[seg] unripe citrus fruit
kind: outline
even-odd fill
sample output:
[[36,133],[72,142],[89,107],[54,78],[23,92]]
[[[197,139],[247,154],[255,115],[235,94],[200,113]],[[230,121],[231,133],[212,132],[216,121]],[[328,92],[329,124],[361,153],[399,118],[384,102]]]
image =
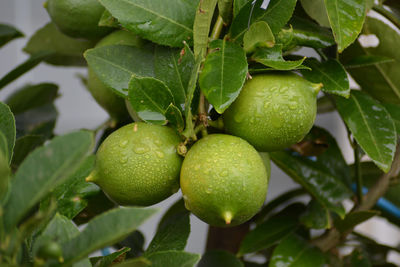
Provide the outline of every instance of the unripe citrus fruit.
[[258,151],[272,151],[285,148],[302,140],[312,127],[316,117],[317,99],[317,95],[321,85],[311,83],[296,74],[290,73],[275,73],[273,74],[264,74],[255,76],[246,82],[239,96],[223,115],[225,128],[231,134],[241,137],[246,140],[255,147]]
[[74,38],[97,39],[102,37],[113,30],[111,28],[98,26],[98,23],[105,9],[97,0],[48,0],[45,6],[52,20],[57,26],[61,32]]
[[164,126],[152,125],[144,123],[133,123],[122,127],[109,135],[101,145],[96,155],[96,161],[94,170],[86,180],[98,184],[107,195],[118,204],[123,205],[132,205],[145,206],[152,205],[161,201],[178,191],[179,187],[179,175],[182,159],[176,152],[176,148],[180,142],[180,138],[171,128]]
[[[90,67],[88,69],[88,88],[92,95],[99,105],[105,109],[109,113],[112,118],[117,120],[122,119],[129,116],[126,108],[125,103],[123,98],[113,93],[112,89],[108,87],[102,82],[100,80]],[[97,47],[112,45],[127,45],[139,47],[142,46],[142,41],[139,37],[132,33],[124,30],[120,30],[112,33],[103,38],[96,46]]]
[[43,245],[38,249],[37,256],[38,257],[42,259],[56,259],[60,262],[64,261],[63,260],[62,254],[62,250],[59,244],[53,241],[49,241]]
[[255,215],[263,205],[267,192],[269,177],[268,173],[262,159],[256,150],[248,143],[244,140],[234,136],[222,134],[212,134],[201,139],[192,146],[186,156],[182,165],[180,183],[186,207],[194,213],[197,217],[211,225],[218,226],[234,226],[245,222]]

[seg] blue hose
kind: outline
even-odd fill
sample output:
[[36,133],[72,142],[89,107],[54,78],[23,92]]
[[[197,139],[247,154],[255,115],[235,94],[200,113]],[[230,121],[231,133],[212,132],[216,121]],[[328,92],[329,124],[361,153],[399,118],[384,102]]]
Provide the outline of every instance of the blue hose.
[[[377,201],[376,206],[382,210],[389,213],[395,217],[399,219],[400,219],[400,208],[395,205],[390,201],[383,197],[382,197]],[[355,193],[357,190],[357,186],[356,184],[352,184],[352,189]],[[363,187],[362,190],[363,194],[367,194],[368,190],[366,187]]]

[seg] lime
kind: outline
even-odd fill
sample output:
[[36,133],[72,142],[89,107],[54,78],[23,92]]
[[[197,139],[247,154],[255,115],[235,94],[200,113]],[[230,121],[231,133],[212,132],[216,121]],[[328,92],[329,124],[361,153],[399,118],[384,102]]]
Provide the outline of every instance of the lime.
[[113,200],[120,205],[132,205],[145,206],[152,205],[161,201],[178,191],[179,187],[179,175],[182,159],[176,152],[176,148],[180,142],[180,138],[171,128],[164,126],[153,125],[141,123],[132,123],[120,128],[107,137],[101,145],[96,155],[96,159],[95,168],[86,180],[95,183],[100,186],[105,193]]
[[98,23],[105,9],[99,2],[98,0],[48,0],[45,6],[52,20],[57,26],[61,32],[74,38],[93,39],[97,39],[102,37],[113,30],[111,28],[98,26]]
[[43,259],[56,259],[60,262],[64,261],[63,260],[62,254],[62,250],[59,244],[53,241],[50,241],[46,243],[39,248],[37,253],[37,257]]
[[269,175],[263,160],[256,150],[248,143],[244,140],[234,136],[222,134],[212,134],[201,139],[192,146],[188,152],[182,165],[180,183],[186,207],[202,220],[211,225],[218,226],[233,226],[243,223],[248,220],[256,214],[264,203],[266,197],[269,179]]
[[[110,115],[113,119],[117,120],[129,117],[123,98],[113,93],[112,89],[107,86],[102,82],[100,80],[90,67],[88,69],[88,87],[90,92],[99,105],[105,109]],[[101,47],[111,45],[127,45],[139,47],[143,45],[143,41],[133,33],[123,30],[119,30],[112,33],[103,38],[95,47]]]
[[254,75],[252,79],[246,82],[239,96],[223,115],[225,128],[230,133],[246,140],[255,147],[258,151],[273,151],[285,148],[302,140],[312,127],[316,117],[317,99],[317,94],[321,86],[320,84],[313,84],[293,73],[276,73],[272,74]]

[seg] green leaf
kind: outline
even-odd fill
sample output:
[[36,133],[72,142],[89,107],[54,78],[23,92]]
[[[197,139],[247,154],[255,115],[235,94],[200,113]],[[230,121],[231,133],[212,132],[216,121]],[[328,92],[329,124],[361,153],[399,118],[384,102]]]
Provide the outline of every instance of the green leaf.
[[82,39],[75,39],[61,33],[53,23],[48,23],[32,35],[27,44],[23,50],[32,56],[39,53],[43,53],[47,52],[52,54],[44,60],[46,62],[54,65],[71,66],[85,66],[86,64],[82,54],[88,49],[94,46],[96,42]]
[[179,132],[183,131],[184,127],[184,123],[181,111],[174,105],[171,103],[165,112],[165,116],[168,122],[176,128],[178,132]]
[[392,0],[386,1],[385,0],[384,5],[374,5],[374,1],[373,0],[369,0],[367,1],[371,2],[368,7],[371,8],[373,7],[374,11],[378,12],[386,18],[391,22],[398,28],[400,28],[400,6],[397,1],[398,0],[390,1]]
[[178,212],[170,212],[163,217],[162,221],[159,226],[156,233],[148,247],[144,255],[150,255],[157,252],[164,251],[180,250],[184,250],[190,233],[190,212],[186,210],[178,210]]
[[331,32],[326,28],[320,26],[316,24],[309,20],[294,15],[289,22],[293,29],[292,31],[284,29],[279,33],[278,38],[282,39],[285,35],[289,35],[286,38],[290,40],[289,44],[285,44],[283,50],[290,50],[297,46],[302,46],[316,48],[326,48],[331,46],[335,44],[334,38]]
[[331,220],[330,214],[328,210],[322,206],[319,202],[315,200],[311,200],[306,211],[300,218],[300,222],[307,227],[311,229],[329,229],[331,226],[330,220]]
[[6,216],[4,220],[5,229],[11,230],[19,221],[33,207],[54,188],[65,180],[80,164],[83,160],[85,155],[92,149],[93,141],[92,135],[88,132],[80,131],[55,138],[45,146],[37,149],[26,158],[16,173],[14,178],[11,183],[11,189],[10,196],[4,208]]
[[140,225],[157,211],[156,209],[150,209],[136,208],[117,208],[99,215],[89,222],[83,231],[70,240],[62,244],[64,259],[66,265],[70,264],[79,260],[93,252],[101,248],[111,245],[124,238],[128,234],[134,231]]
[[382,170],[386,172],[390,169],[396,147],[397,137],[394,123],[390,115],[382,105],[371,97],[362,92],[353,90],[349,99],[336,98],[337,109],[359,145],[365,152]]
[[211,51],[206,58],[203,69],[200,75],[199,80],[200,87],[207,99],[214,107],[218,113],[223,113],[238,96],[246,78],[248,67],[245,53],[243,49],[236,44],[222,40],[215,40],[209,44]]
[[53,137],[53,131],[58,114],[58,113],[54,104],[46,104],[46,105],[32,109],[26,111],[22,113],[15,116],[16,124],[17,138],[21,137],[28,134],[31,135],[42,135],[45,139],[49,139]]
[[[2,132],[0,130],[0,205],[6,199],[8,191],[9,183],[9,178],[11,174],[11,171],[9,167],[9,162],[7,154],[8,153],[7,142],[6,138]],[[2,230],[2,226],[0,226],[0,233]],[[1,218],[3,216],[0,216],[0,220]]]
[[325,5],[324,0],[300,0],[302,6],[306,13],[313,19],[319,23],[319,25],[326,27],[330,27],[330,24],[328,16]]
[[365,0],[325,0],[325,4],[329,20],[336,42],[338,45],[338,51],[341,52],[352,43],[356,40],[358,36],[362,29],[364,22],[366,14],[366,9]]
[[[49,223],[43,231],[37,238],[33,244],[33,254],[36,254],[41,245],[42,245],[49,241],[54,241],[58,243],[66,242],[75,236],[79,234],[79,230],[72,221],[65,217],[57,213]],[[73,267],[82,267],[91,266],[91,265],[88,259],[85,259],[73,265]]]
[[52,102],[58,97],[58,87],[56,84],[48,83],[43,83],[35,85],[28,85],[24,86],[14,93],[9,96],[6,100],[6,102],[9,106],[12,112],[16,115],[24,112],[30,109],[36,108]]
[[356,226],[361,223],[368,220],[373,217],[379,214],[379,212],[377,211],[369,210],[367,211],[358,211],[352,212],[346,215],[347,216],[343,219],[338,218],[338,220],[335,220],[334,224],[337,229],[341,232],[346,232],[351,230]]
[[302,211],[296,207],[296,212],[286,212],[290,210],[290,206],[284,210],[276,215],[270,218],[266,221],[260,224],[254,229],[249,232],[244,238],[240,245],[239,250],[237,256],[242,256],[248,253],[253,253],[271,247],[289,234],[296,230],[298,223],[298,213]]
[[138,257],[140,258],[130,259],[125,261],[121,263],[113,265],[113,267],[144,267],[153,266],[151,262],[147,259],[142,257]]
[[320,267],[324,266],[326,260],[324,254],[318,249],[312,246],[302,238],[298,236],[294,235],[290,235],[279,244],[273,252],[269,267],[278,267],[282,266],[291,267],[303,267],[307,266]]
[[200,260],[200,255],[186,252],[182,251],[163,251],[155,253],[154,253],[146,257],[151,262],[151,266],[154,267],[172,267],[181,266],[190,267],[194,267],[196,263]]
[[400,137],[400,105],[392,104],[388,103],[384,103],[382,104],[389,113],[393,120],[394,121],[397,133],[397,136]]
[[[57,210],[60,214],[65,216],[70,219],[72,219],[87,206],[88,200],[90,197],[99,193],[101,189],[96,185],[92,183],[88,183],[84,180],[90,173],[93,168],[95,160],[95,156],[91,155],[84,160],[76,171],[63,183],[54,189],[50,197],[56,198],[57,202]],[[46,205],[42,203],[41,209],[45,207]]]
[[4,76],[0,79],[0,90],[10,83],[30,70],[36,66],[51,55],[53,54],[53,52],[45,51],[34,54],[31,57],[24,62],[19,65],[9,72]]
[[282,56],[282,45],[277,45],[271,48],[263,48],[259,49],[252,55],[251,59],[268,67],[270,67],[276,70],[289,70],[307,68],[301,65],[305,59],[305,58],[299,60],[293,61],[286,61]]
[[365,91],[378,100],[384,102],[395,103],[400,104],[400,76],[396,70],[400,69],[400,50],[396,48],[400,46],[400,36],[394,29],[384,22],[374,18],[367,17],[364,25],[363,34],[367,35],[375,35],[379,40],[379,45],[375,47],[362,47],[359,42],[355,42],[354,44],[344,51],[341,57],[341,61],[346,65],[350,61],[360,56],[377,55],[387,57],[395,60],[394,62],[378,64],[364,67],[348,69],[348,71],[355,80],[361,87]]
[[264,220],[271,212],[284,203],[290,201],[288,200],[292,201],[292,199],[302,195],[306,194],[306,191],[301,188],[297,188],[292,190],[285,192],[277,197],[268,202],[265,206],[264,205],[258,214],[254,217],[254,221],[258,224]]
[[245,33],[248,29],[248,25],[259,21],[263,21],[267,22],[270,28],[274,34],[277,34],[281,29],[289,20],[294,10],[296,4],[296,0],[288,0],[284,1],[278,0],[271,0],[267,9],[267,10],[262,9],[261,6],[264,0],[257,0],[253,9],[251,1],[247,2],[247,3],[240,11],[234,19],[231,26],[230,31],[230,36],[234,41],[241,42]]
[[308,59],[305,64],[313,70],[309,71],[306,70],[302,71],[303,76],[308,80],[315,83],[322,83],[323,85],[322,90],[327,93],[334,94],[344,97],[348,98],[350,95],[350,86],[346,71],[339,61],[332,59],[322,62],[315,59]]
[[140,48],[131,46],[117,45],[111,45],[87,50],[84,55],[87,61],[89,66],[103,83],[114,90],[114,92],[121,96],[126,98],[128,94],[129,80],[130,82],[132,76],[145,77],[154,77],[153,56],[153,51],[149,48]]
[[196,266],[201,267],[244,267],[243,263],[236,257],[231,253],[227,251],[223,250],[208,250],[202,257],[198,265]]
[[244,49],[247,53],[254,52],[255,49],[259,47],[273,47],[275,44],[275,39],[273,34],[269,26],[266,22],[262,21],[260,21],[252,24],[249,29],[244,35],[243,40],[244,45]]
[[389,63],[394,62],[394,59],[382,56],[372,55],[361,55],[353,58],[345,64],[346,69],[358,68],[372,66],[378,64]]
[[209,42],[209,33],[214,11],[218,0],[201,0],[198,7],[196,11],[193,29],[194,47],[194,54],[196,59],[201,55],[205,56],[207,51],[207,47]]
[[187,45],[179,54],[179,50],[165,47],[157,46],[155,51],[154,62],[154,69],[155,77],[165,83],[171,91],[174,97],[175,102],[178,107],[183,111],[186,98],[189,80],[194,64],[194,56],[192,52]]
[[143,234],[140,231],[136,230],[126,238],[115,245],[117,248],[121,248],[128,247],[132,249],[126,254],[127,258],[134,258],[138,257],[142,255],[144,251],[143,247],[145,242],[145,238]]
[[98,25],[101,26],[106,27],[119,28],[119,23],[117,19],[113,17],[109,11],[107,10],[105,10],[102,15],[99,21]]
[[233,7],[233,14],[235,18],[236,16],[239,12],[250,0],[234,0]]
[[100,257],[90,258],[90,260],[93,266],[98,267],[107,267],[115,264],[124,261],[126,254],[132,249],[125,247],[127,248],[122,248],[113,253],[110,254],[105,256]]
[[0,47],[4,46],[7,43],[12,40],[16,38],[19,38],[24,36],[19,30],[14,27],[10,25],[4,24],[0,24]]
[[228,24],[231,21],[233,9],[233,4],[234,0],[218,0],[218,6],[219,14],[223,19],[224,23]]
[[174,103],[173,95],[167,86],[161,81],[154,78],[148,77],[141,78],[133,76],[131,81],[129,85],[129,100],[133,108],[137,113],[139,117],[145,121],[150,122],[156,124],[165,124],[166,120],[165,113],[171,103]]
[[340,149],[335,139],[329,132],[322,128],[314,126],[309,133],[309,134],[302,140],[306,142],[310,141],[311,150],[309,155],[304,156],[313,156],[313,158],[308,159],[315,161],[319,164],[320,168],[325,168],[325,170],[333,176],[340,180],[345,185],[350,188],[352,181],[351,176],[351,170],[344,158]]
[[275,164],[279,167],[295,181],[302,185],[321,205],[335,212],[342,217],[345,215],[345,211],[342,206],[338,204],[343,200],[350,196],[351,192],[345,184],[337,177],[333,176],[327,168],[322,164],[303,157],[298,156],[290,151],[275,152],[270,153],[271,157]]
[[17,139],[15,143],[14,152],[11,165],[15,170],[18,167],[29,154],[31,152],[35,149],[40,146],[44,143],[45,139],[43,136],[39,135],[27,135]]
[[11,162],[11,160],[15,143],[16,135],[16,129],[14,116],[9,107],[5,104],[1,102],[0,103],[0,132],[2,132],[7,141],[7,153],[3,156],[7,156],[8,160],[8,162]]
[[155,1],[135,0],[99,0],[105,7],[120,23],[124,27],[136,33],[142,37],[158,44],[176,47],[181,47],[183,41],[191,42],[193,38],[193,23],[198,0],[173,0],[167,1],[159,0]]

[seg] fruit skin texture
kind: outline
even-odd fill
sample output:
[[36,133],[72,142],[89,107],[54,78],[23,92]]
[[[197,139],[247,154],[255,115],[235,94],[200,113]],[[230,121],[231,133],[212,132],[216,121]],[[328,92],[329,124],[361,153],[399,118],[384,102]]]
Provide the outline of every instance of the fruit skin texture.
[[144,123],[131,123],[117,130],[107,137],[100,147],[96,155],[96,161],[94,169],[86,181],[97,183],[108,196],[119,205],[128,205],[147,206],[155,204],[165,199],[179,190],[179,174],[182,162],[182,158],[176,153],[176,147],[180,142],[180,138],[171,128],[164,126],[152,125]]
[[[88,87],[90,92],[100,106],[104,108],[110,115],[113,119],[118,120],[123,119],[129,117],[125,104],[124,99],[116,94],[112,92],[112,89],[106,86],[97,76],[89,66],[88,71]],[[132,33],[124,30],[120,30],[112,33],[103,38],[96,46],[96,48],[111,45],[127,45],[139,47],[143,46],[143,41],[139,37]]]
[[234,136],[222,134],[212,134],[201,139],[193,145],[188,152],[182,165],[180,183],[186,207],[194,213],[197,217],[211,225],[220,227],[233,226],[241,224],[248,220],[256,214],[264,203],[268,189],[269,175],[261,157],[255,149],[243,139]]
[[302,140],[312,127],[315,121],[317,108],[316,97],[321,86],[309,82],[296,74],[290,73],[275,73],[271,74],[254,75],[252,79],[246,82],[239,96],[223,115],[225,128],[230,133],[246,140],[255,147],[258,151],[275,151],[285,148]]
[[61,32],[71,37],[87,39],[97,39],[102,37],[112,31],[112,28],[98,26],[98,23],[105,9],[97,0],[47,0],[46,8],[52,20],[57,26]]

